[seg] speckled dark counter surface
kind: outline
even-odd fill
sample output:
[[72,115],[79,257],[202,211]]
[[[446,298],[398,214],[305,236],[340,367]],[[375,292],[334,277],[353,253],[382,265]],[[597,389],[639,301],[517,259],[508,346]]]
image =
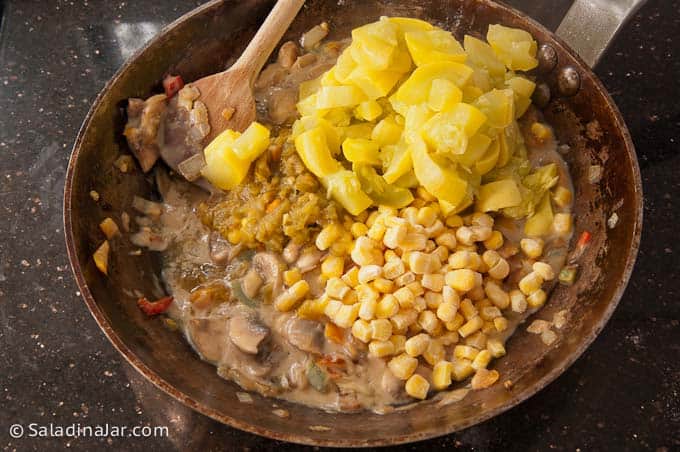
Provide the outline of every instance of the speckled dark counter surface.
[[[63,178],[74,137],[94,97],[126,57],[165,24],[201,3],[187,0],[85,1],[30,0],[0,1],[3,16],[0,45],[0,446],[5,450],[96,450],[108,446],[117,450],[293,450],[298,448],[263,439],[216,423],[180,405],[140,377],[113,349],[90,316],[73,282],[64,247],[61,214]],[[632,280],[616,313],[595,343],[566,373],[539,394],[505,414],[461,433],[401,448],[495,450],[680,450],[680,183],[680,50],[677,33],[680,28],[680,2],[650,0],[626,27],[596,70],[623,112],[638,150],[645,192],[645,216],[642,245]],[[168,426],[168,438],[97,438],[14,439],[8,434],[11,424],[32,424],[72,425]],[[569,1],[534,2],[517,0],[510,2],[554,27],[560,18],[547,16],[567,9]]]

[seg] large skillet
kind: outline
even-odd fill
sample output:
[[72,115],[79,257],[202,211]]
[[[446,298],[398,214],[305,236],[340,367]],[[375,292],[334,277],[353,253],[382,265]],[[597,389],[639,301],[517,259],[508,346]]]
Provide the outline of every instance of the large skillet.
[[[586,230],[592,232],[592,244],[582,258],[580,278],[573,287],[558,286],[538,317],[550,319],[557,310],[569,309],[570,324],[559,332],[559,341],[548,349],[521,327],[508,343],[508,355],[494,364],[504,379],[515,383],[510,391],[499,383],[489,389],[469,394],[463,401],[441,408],[426,400],[410,410],[386,414],[333,414],[255,395],[253,404],[239,403],[235,394],[240,388],[218,377],[213,366],[199,360],[180,334],[165,327],[161,319],[146,319],[136,306],[133,288],[149,296],[162,296],[158,275],[159,259],[153,252],[131,257],[128,241],[119,239],[112,248],[109,278],[97,272],[90,256],[103,238],[97,224],[106,216],[117,217],[130,206],[133,195],[152,196],[153,184],[139,172],[123,175],[111,165],[120,152],[128,152],[121,137],[124,120],[122,109],[128,97],[146,97],[159,88],[159,82],[166,73],[179,73],[188,81],[224,69],[242,50],[271,7],[272,0],[215,0],[178,19],[130,59],[105,87],[91,108],[75,144],[66,179],[64,209],[66,242],[75,277],[89,309],[108,338],[135,368],[160,388],[188,406],[223,423],[264,436],[294,442],[321,445],[356,446],[397,444],[445,434],[476,424],[511,408],[546,386],[575,361],[600,332],[615,308],[629,279],[639,245],[642,214],[642,196],[639,169],[631,139],[620,114],[607,92],[584,61],[561,40],[533,20],[506,6],[486,0],[415,0],[411,1],[309,0],[287,35],[292,39],[322,20],[330,21],[333,37],[347,37],[351,28],[372,21],[383,15],[419,17],[437,23],[460,37],[465,33],[485,34],[487,24],[500,23],[529,30],[541,45],[542,71],[538,76],[549,87],[553,97],[543,110],[561,142],[571,146],[566,156],[575,186],[576,236]],[[620,24],[639,1],[576,0],[559,30],[593,65]],[[596,163],[604,166],[602,181],[596,185],[588,183],[588,167]],[[282,419],[271,412],[273,402],[290,411],[290,418]],[[619,217],[615,228],[608,228],[606,220],[615,212]],[[102,199],[95,204],[88,192],[98,190]]]

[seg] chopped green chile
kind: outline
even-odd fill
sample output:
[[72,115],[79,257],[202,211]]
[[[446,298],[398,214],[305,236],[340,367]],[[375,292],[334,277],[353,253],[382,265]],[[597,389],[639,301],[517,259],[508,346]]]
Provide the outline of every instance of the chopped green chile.
[[356,173],[361,184],[362,190],[378,205],[383,205],[395,208],[401,208],[410,204],[414,199],[412,194],[409,189],[400,187],[387,183],[382,176],[378,175],[374,168],[367,164],[355,163],[352,170]]
[[312,361],[310,360],[308,363],[307,368],[306,375],[310,385],[315,389],[320,392],[326,392],[329,388],[329,381],[328,374]]

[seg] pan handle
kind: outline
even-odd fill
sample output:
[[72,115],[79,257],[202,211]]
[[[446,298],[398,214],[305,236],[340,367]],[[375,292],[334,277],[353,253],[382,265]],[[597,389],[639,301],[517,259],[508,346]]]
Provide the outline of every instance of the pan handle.
[[598,62],[607,48],[623,25],[637,10],[646,0],[575,0],[563,19],[556,32],[557,35],[568,43],[590,67],[594,67]]

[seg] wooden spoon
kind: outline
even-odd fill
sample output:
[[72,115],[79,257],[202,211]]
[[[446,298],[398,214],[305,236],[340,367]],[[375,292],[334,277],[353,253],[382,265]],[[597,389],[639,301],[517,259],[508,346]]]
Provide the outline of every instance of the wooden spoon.
[[[202,78],[192,83],[200,92],[199,100],[205,104],[207,108],[211,127],[211,131],[204,141],[206,145],[220,133],[227,129],[242,131],[250,125],[256,118],[256,108],[253,93],[254,82],[262,68],[303,5],[305,0],[278,0],[275,5],[254,37],[240,57],[228,70]],[[226,113],[233,111],[229,120]]]

